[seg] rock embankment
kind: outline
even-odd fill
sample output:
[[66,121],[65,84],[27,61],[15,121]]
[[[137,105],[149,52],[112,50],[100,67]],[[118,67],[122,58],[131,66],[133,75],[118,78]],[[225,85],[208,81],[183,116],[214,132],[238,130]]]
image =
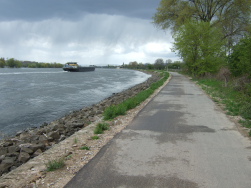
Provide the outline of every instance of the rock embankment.
[[43,125],[38,128],[29,129],[24,131],[20,132],[15,136],[1,141],[0,146],[0,176],[3,174],[8,172],[27,162],[29,160],[37,156],[61,141],[70,136],[79,130],[100,118],[101,118],[104,111],[109,106],[118,104],[129,98],[134,96],[141,91],[145,90],[153,83],[159,80],[160,76],[158,73],[154,72],[150,78],[146,81],[122,92],[113,94],[112,96],[104,100],[97,104],[82,109],[71,113],[64,117],[54,121],[48,124],[44,123]]

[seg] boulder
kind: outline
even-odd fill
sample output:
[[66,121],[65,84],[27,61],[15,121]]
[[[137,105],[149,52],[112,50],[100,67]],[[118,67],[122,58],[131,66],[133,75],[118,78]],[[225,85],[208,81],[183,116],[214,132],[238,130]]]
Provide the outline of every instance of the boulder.
[[5,173],[9,171],[9,168],[13,165],[11,164],[5,163],[1,163],[0,166],[0,176]]
[[22,162],[23,163],[27,162],[30,158],[30,155],[28,153],[24,152],[20,152],[18,159],[18,161]]
[[7,154],[8,150],[8,148],[6,147],[2,147],[4,146],[0,147],[0,155],[4,155]]
[[70,125],[74,128],[80,128],[84,127],[84,123],[72,123],[72,125]]
[[35,157],[41,154],[42,153],[44,152],[40,149],[36,150],[33,154],[33,157]]
[[1,155],[0,158],[0,164],[2,161],[5,157],[5,155]]
[[2,164],[14,164],[16,159],[15,157],[5,157],[2,161],[1,165]]
[[8,149],[8,153],[12,153],[17,152],[21,149],[17,146],[15,145],[11,146],[9,146]]
[[48,137],[44,135],[40,135],[39,138],[39,142],[47,142],[48,141]]
[[53,138],[51,139],[56,140],[60,138],[60,134],[56,131],[54,131],[49,133],[48,132],[48,137]]
[[38,143],[40,144],[32,144],[29,148],[34,152],[40,149],[40,150],[44,150],[45,149],[45,145],[42,143]]
[[24,153],[32,154],[33,152],[33,150],[27,147],[22,147],[21,150],[21,152],[26,152]]

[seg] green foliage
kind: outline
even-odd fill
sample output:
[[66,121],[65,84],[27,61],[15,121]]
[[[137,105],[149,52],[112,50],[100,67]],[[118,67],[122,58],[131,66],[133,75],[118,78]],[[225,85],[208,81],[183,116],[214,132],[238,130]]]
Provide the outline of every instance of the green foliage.
[[5,61],[5,59],[4,58],[0,58],[0,68],[4,68],[6,64]]
[[94,129],[94,134],[103,134],[104,131],[109,129],[109,124],[107,123],[99,123],[95,126],[97,127]]
[[153,17],[154,24],[158,26],[162,29],[171,29],[172,31],[176,31],[188,21],[190,20],[194,20],[202,22],[208,22],[213,23],[214,27],[218,27],[223,33],[222,34],[226,37],[238,36],[244,31],[248,31],[250,24],[251,1],[247,0],[220,0],[202,1],[172,0],[161,0],[157,11]]
[[156,60],[154,64],[154,68],[157,70],[161,70],[165,69],[165,67],[164,60],[160,58]]
[[120,104],[118,105],[113,105],[105,109],[104,114],[104,120],[114,119],[116,117],[120,115],[125,115],[126,113],[126,106],[122,105],[124,104]]
[[240,122],[243,126],[251,128],[251,101],[250,96],[242,92],[235,90],[229,83],[229,87],[224,87],[224,83],[221,81],[214,79],[199,79],[198,82],[206,92],[212,96],[214,100],[218,101],[220,103],[224,104],[229,115],[238,116],[236,115],[242,116],[242,117],[247,120]]
[[86,146],[84,146],[79,149],[83,150],[90,150],[90,147]]
[[27,61],[20,61],[13,58],[12,58],[5,60],[4,58],[0,58],[0,68],[4,68],[6,66],[10,68],[18,68],[22,67],[35,68],[62,68],[63,66],[62,64],[58,63],[54,62],[56,63],[42,63]]
[[20,61],[13,59],[15,58],[11,58],[7,60],[6,61],[6,66],[10,67],[11,68],[20,68],[22,65]]
[[78,138],[74,138],[74,144],[77,144],[78,142]]
[[121,115],[125,115],[126,111],[127,111],[134,108],[140,104],[145,100],[158,88],[163,85],[164,82],[168,79],[169,75],[169,73],[168,72],[164,72],[163,78],[160,80],[154,83],[146,90],[142,91],[135,96],[130,98],[126,100],[120,104],[116,105],[113,105],[105,109],[104,114],[104,120],[108,120],[113,119],[118,116]]
[[174,37],[175,42],[173,50],[178,51],[180,56],[183,58],[186,67],[189,73],[195,76],[202,76],[208,73],[213,73],[217,72],[223,63],[225,59],[225,53],[223,49],[224,42],[225,41],[221,40],[222,36],[220,31],[218,29],[211,27],[210,23],[206,22],[200,22],[202,23],[194,22],[189,22],[182,26],[179,30]]
[[181,62],[172,62],[174,63],[170,63],[167,65],[168,69],[182,69],[183,68],[185,64]]
[[96,136],[92,136],[91,139],[94,140],[98,140],[99,138],[99,136],[95,135]]
[[238,44],[234,46],[233,51],[233,52],[229,57],[229,67],[231,71],[231,73],[235,76],[240,76],[249,75],[247,76],[251,77],[251,35],[250,35],[241,40]]
[[65,162],[64,159],[61,158],[59,159],[52,160],[47,163],[46,162],[47,171],[53,171],[64,167],[65,166]]

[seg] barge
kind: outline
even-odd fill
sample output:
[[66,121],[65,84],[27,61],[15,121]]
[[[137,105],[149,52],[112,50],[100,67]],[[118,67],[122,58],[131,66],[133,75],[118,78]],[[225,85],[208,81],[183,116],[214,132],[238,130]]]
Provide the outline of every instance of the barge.
[[85,66],[85,67],[79,65],[75,62],[69,62],[65,64],[63,68],[64,71],[73,72],[83,72],[94,71],[95,69],[95,67],[93,66],[88,66],[90,67]]

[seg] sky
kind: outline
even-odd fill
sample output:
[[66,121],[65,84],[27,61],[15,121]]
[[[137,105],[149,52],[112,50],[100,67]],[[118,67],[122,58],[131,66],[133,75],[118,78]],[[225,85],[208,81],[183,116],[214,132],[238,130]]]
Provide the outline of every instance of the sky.
[[173,39],[169,31],[165,31],[161,30],[154,25],[152,18],[159,4],[160,0],[62,0],[0,0],[0,57],[9,58],[13,58],[24,61],[51,62],[63,63],[70,62],[77,62],[82,65],[117,65],[128,64],[133,61],[144,63],[154,63],[156,59],[161,58],[165,61],[168,59],[174,61],[179,59],[175,53],[171,51]]

